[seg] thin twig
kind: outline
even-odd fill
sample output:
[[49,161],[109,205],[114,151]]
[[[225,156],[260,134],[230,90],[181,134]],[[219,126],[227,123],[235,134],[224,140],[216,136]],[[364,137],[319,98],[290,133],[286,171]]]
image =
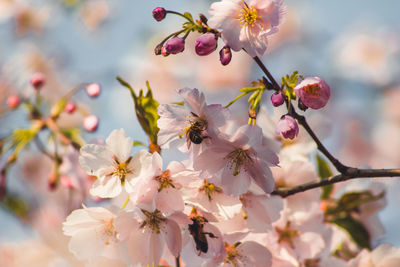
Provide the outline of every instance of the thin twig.
[[180,267],[180,256],[179,256],[177,257],[176,258],[176,267]]
[[315,181],[285,189],[278,189],[272,192],[273,195],[278,195],[284,198],[292,195],[298,193],[307,191],[311,189],[320,187],[349,180],[351,179],[360,178],[386,177],[400,177],[400,169],[365,169],[349,168],[346,174],[341,174],[324,179],[319,181]]

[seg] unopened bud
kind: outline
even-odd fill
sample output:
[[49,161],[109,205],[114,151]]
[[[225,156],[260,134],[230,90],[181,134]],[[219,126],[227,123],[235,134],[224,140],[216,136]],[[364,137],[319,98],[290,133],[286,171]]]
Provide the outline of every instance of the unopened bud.
[[161,52],[161,54],[165,57],[169,55],[170,54],[166,51],[165,47],[162,47]]
[[284,98],[282,93],[281,92],[277,92],[271,95],[271,101],[274,107],[276,107],[281,106],[284,102]]
[[165,9],[161,7],[159,7],[155,8],[152,12],[153,16],[155,20],[159,21],[163,20],[166,16],[167,13]]
[[100,94],[101,90],[101,88],[100,84],[96,83],[92,83],[86,86],[86,90],[87,94],[91,97],[96,97]]
[[65,105],[64,112],[65,110],[65,112],[70,114],[74,112],[76,110],[76,106],[74,102],[70,101]]
[[73,189],[74,187],[73,182],[71,178],[72,177],[66,176],[61,176],[60,178],[60,182],[62,186],[68,189]]
[[221,49],[219,53],[220,57],[220,61],[223,66],[228,65],[230,62],[232,57],[232,53],[230,47],[226,45]]
[[37,72],[31,76],[30,83],[33,87],[36,90],[40,90],[43,86],[45,83],[45,77],[43,73]]
[[330,89],[328,85],[325,81],[318,77],[307,77],[298,85],[294,89],[296,95],[300,98],[304,105],[310,108],[315,109],[320,109],[326,105],[330,97]]
[[7,104],[10,109],[14,109],[18,107],[20,103],[20,97],[17,95],[10,95],[7,99]]
[[217,37],[215,34],[211,33],[206,33],[197,38],[195,46],[195,50],[198,55],[201,56],[209,55],[210,54],[217,49]]
[[58,178],[56,173],[54,172],[51,174],[50,174],[48,182],[48,186],[51,191],[53,191],[57,188]]
[[86,131],[91,132],[95,131],[98,128],[99,122],[98,118],[94,115],[88,115],[90,116],[86,116],[83,121],[83,127]]
[[299,132],[299,128],[297,123],[295,119],[292,116],[288,115],[283,115],[277,125],[276,130],[278,134],[283,134],[281,135],[285,138],[288,138],[292,140],[297,136]]
[[185,41],[183,38],[179,37],[174,37],[167,41],[165,45],[165,49],[168,54],[176,54],[184,51],[185,45]]

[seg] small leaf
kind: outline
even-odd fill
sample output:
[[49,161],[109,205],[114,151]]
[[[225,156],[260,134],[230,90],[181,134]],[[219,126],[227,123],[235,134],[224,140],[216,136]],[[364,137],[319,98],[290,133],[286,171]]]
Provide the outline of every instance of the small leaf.
[[19,197],[8,194],[6,194],[1,202],[3,208],[13,213],[18,217],[21,219],[26,219],[29,211],[29,208],[27,202],[23,199]]
[[136,146],[143,146],[147,147],[147,145],[143,143],[138,141],[134,141],[133,144],[134,148]]
[[369,191],[362,191],[358,192],[350,192],[343,195],[341,197],[338,201],[337,210],[340,212],[349,212],[354,211],[358,212],[360,206],[369,202],[376,201],[384,197],[385,193],[386,192],[382,192],[381,194],[375,196]]
[[62,128],[61,131],[68,139],[72,140],[72,141],[80,146],[82,146],[85,142],[81,135],[81,133],[79,129],[77,128]]
[[370,237],[369,233],[361,222],[349,215],[346,215],[348,216],[334,218],[334,219],[330,220],[330,222],[336,225],[346,231],[354,242],[359,246],[357,247],[370,249]]
[[[333,174],[331,169],[329,165],[323,158],[318,155],[316,155],[316,159],[317,165],[318,174],[321,180],[331,177]],[[331,184],[332,185],[327,185],[322,187],[322,190],[321,199],[329,199],[330,196],[333,190],[333,185]]]
[[67,103],[67,99],[63,97],[56,103],[51,107],[50,116],[53,118],[57,118],[63,111]]
[[117,80],[124,86],[130,90],[134,103],[135,107],[136,115],[140,124],[142,128],[150,139],[153,144],[157,144],[157,135],[159,130],[157,126],[157,121],[159,117],[157,110],[159,104],[153,97],[152,91],[148,81],[146,82],[146,86],[148,90],[145,97],[141,88],[140,92],[138,97],[135,93],[132,87],[125,81],[121,78],[117,76]]

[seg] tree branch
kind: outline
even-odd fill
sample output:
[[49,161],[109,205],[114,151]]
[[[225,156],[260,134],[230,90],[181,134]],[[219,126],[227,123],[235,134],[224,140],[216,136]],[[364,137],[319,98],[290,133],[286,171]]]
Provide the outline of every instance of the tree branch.
[[270,194],[274,195],[278,195],[284,198],[292,195],[298,193],[307,191],[311,189],[320,187],[349,180],[351,179],[360,178],[385,177],[400,177],[400,169],[366,169],[348,168],[346,174],[341,174],[324,179],[319,181],[315,181],[285,189],[277,189]]

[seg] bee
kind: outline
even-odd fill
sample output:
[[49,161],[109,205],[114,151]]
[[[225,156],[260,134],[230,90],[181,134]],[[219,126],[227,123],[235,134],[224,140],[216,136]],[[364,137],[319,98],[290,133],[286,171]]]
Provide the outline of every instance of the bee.
[[186,132],[187,144],[188,149],[190,148],[191,144],[192,143],[197,144],[201,144],[204,139],[209,138],[209,136],[205,136],[203,135],[203,131],[207,129],[207,122],[202,119],[196,114],[192,112],[191,111],[192,116],[196,119],[195,120],[191,125]]
[[192,236],[194,239],[196,246],[196,250],[200,253],[197,255],[200,255],[203,251],[203,253],[207,253],[208,249],[208,244],[206,236],[208,235],[211,238],[218,238],[212,233],[208,232],[204,232],[204,223],[208,222],[208,220],[201,216],[192,216],[191,219],[193,223],[189,226],[189,231]]

